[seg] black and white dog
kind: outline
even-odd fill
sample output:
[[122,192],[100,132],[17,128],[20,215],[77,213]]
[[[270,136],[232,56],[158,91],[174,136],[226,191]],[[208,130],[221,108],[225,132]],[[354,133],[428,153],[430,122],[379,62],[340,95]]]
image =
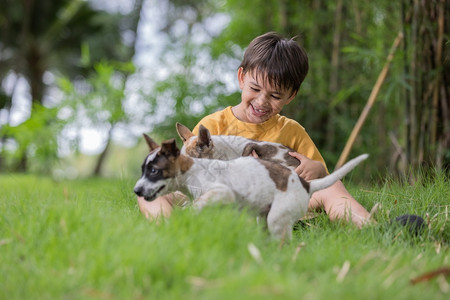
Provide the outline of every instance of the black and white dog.
[[163,142],[161,147],[145,134],[144,136],[150,149],[150,154],[146,157],[142,166],[142,177],[137,181],[133,192],[151,202],[157,197],[178,190],[194,197],[193,206],[200,210],[205,204],[215,202],[230,203],[235,202],[242,206],[248,207],[262,215],[267,215],[267,223],[268,229],[272,236],[278,239],[291,237],[293,225],[306,214],[311,194],[331,185],[344,176],[369,155],[363,154],[350,161],[338,170],[323,178],[307,182],[300,177],[291,169],[274,162],[250,157],[242,157],[227,161],[212,159],[197,159],[181,154],[174,139]]

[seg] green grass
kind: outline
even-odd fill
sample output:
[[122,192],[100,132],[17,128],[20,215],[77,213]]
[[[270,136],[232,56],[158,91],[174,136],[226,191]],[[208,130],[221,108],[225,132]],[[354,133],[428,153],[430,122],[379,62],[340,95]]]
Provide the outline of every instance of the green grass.
[[[295,231],[292,242],[282,243],[270,239],[262,224],[257,224],[250,213],[229,207],[209,207],[199,214],[189,209],[177,209],[171,218],[158,223],[148,221],[140,215],[132,190],[135,180],[121,179],[91,179],[72,181],[54,181],[50,179],[23,175],[2,175],[0,179],[0,266],[1,270],[0,299],[332,299],[449,299],[449,279],[442,276],[412,286],[410,280],[428,271],[449,266],[449,229],[448,216],[450,189],[448,178],[442,175],[413,186],[398,184],[391,180],[382,186],[369,188],[351,187],[350,191],[368,210],[379,201],[382,205],[375,217],[378,223],[359,230],[348,224],[330,222],[324,214],[310,221],[308,225]],[[388,225],[391,219],[406,212],[428,217],[429,226],[422,235],[417,237],[410,234],[405,229]],[[249,244],[259,249],[260,257],[249,252]]]

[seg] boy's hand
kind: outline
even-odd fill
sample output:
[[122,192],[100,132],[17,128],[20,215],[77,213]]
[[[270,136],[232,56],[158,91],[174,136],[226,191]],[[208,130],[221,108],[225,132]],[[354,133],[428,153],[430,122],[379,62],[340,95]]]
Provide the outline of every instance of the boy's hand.
[[304,179],[308,181],[319,178],[325,177],[327,174],[325,167],[320,162],[312,160],[305,156],[296,152],[289,152],[290,155],[300,161],[300,165],[295,169],[295,172]]

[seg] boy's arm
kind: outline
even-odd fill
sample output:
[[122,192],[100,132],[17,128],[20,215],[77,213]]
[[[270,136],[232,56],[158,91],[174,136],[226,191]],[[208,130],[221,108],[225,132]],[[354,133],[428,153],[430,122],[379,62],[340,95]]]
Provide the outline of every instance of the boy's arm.
[[306,180],[310,180],[320,178],[326,176],[328,172],[325,161],[309,135],[304,128],[297,122],[291,119],[283,118],[284,123],[282,129],[280,132],[280,143],[293,149],[291,156],[297,159],[301,162],[295,171]]
[[322,163],[318,161],[312,160],[305,156],[299,153],[295,152],[289,152],[290,155],[300,161],[300,165],[295,169],[295,172],[304,179],[308,181],[315,179],[324,177],[327,175],[327,171]]

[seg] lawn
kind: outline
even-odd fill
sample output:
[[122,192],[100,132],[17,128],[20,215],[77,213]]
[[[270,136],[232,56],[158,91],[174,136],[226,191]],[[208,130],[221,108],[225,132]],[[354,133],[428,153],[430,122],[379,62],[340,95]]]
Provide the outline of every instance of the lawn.
[[[296,228],[291,242],[278,242],[270,239],[262,223],[257,223],[251,213],[228,206],[207,207],[201,214],[189,209],[177,209],[170,219],[151,223],[140,215],[132,190],[135,179],[89,179],[70,181],[59,181],[48,178],[29,175],[8,174],[0,176],[0,266],[1,270],[0,299],[366,299],[448,299],[450,292],[449,275],[431,276],[413,285],[411,281],[430,271],[450,267],[449,254],[449,231],[450,186],[448,177],[438,174],[413,186],[389,180],[378,186],[350,186],[351,193],[369,210],[376,203],[382,204],[375,216],[377,223],[360,229],[341,222],[330,222],[324,214]],[[407,229],[390,224],[390,220],[405,213],[418,214],[426,220],[426,229],[418,236],[409,233]]]

